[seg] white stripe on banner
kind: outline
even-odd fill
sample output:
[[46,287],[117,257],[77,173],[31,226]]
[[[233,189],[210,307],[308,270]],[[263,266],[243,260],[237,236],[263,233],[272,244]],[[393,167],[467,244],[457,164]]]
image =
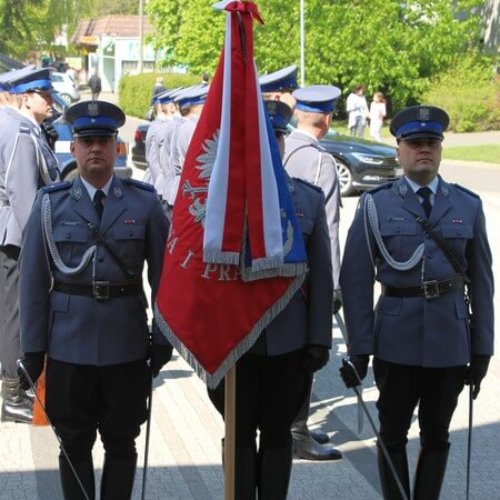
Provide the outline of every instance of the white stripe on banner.
[[[263,216],[264,236],[266,252],[266,259],[279,258],[283,264],[283,245],[281,225],[281,219],[278,190],[277,184],[274,172],[267,128],[267,122],[264,108],[264,104],[261,93],[257,70],[255,67],[259,125],[259,136],[261,159],[261,172],[262,208]],[[271,264],[263,267],[275,267],[277,263]]]
[[[204,261],[214,262],[214,250],[221,253],[227,201],[230,137],[231,121],[231,16],[226,13],[226,33],[224,51],[224,72],[222,89],[222,103],[220,132],[217,153],[209,183],[206,205],[206,213],[203,239]],[[234,263],[238,263],[237,257]],[[208,260],[207,252],[210,256]]]

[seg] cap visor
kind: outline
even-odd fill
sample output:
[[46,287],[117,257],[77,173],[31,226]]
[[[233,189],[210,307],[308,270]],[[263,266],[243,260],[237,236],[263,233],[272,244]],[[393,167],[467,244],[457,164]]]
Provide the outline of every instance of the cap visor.
[[86,137],[101,136],[115,136],[117,135],[117,131],[112,131],[108,129],[88,129],[84,130],[78,131],[73,132],[73,136],[76,138]]
[[419,133],[410,134],[400,137],[399,140],[413,140],[425,138],[438,140],[442,140],[445,139],[443,135],[430,132],[417,132]]

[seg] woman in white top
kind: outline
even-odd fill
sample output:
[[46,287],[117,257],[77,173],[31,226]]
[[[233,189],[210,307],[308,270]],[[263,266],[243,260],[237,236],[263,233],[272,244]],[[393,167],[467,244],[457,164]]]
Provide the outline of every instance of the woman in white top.
[[386,115],[386,103],[382,92],[375,92],[374,94],[372,103],[370,105],[370,136],[375,140],[381,142],[381,131],[384,119]]

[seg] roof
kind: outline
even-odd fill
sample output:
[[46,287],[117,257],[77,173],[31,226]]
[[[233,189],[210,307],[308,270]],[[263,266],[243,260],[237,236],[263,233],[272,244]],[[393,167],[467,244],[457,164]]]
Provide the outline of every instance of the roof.
[[[139,22],[140,16],[136,15],[110,15],[96,19],[85,19],[79,22],[70,42],[77,44],[84,44],[97,45],[98,39],[100,35],[119,37],[139,37]],[[151,25],[147,16],[143,16],[143,29],[145,34],[151,31]]]

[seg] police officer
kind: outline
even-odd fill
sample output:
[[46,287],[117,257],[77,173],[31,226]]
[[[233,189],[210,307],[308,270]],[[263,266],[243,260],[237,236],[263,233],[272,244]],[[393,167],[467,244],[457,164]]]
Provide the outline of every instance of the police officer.
[[[286,500],[292,462],[292,446],[291,425],[303,398],[307,378],[326,364],[331,346],[332,310],[333,293],[329,239],[325,213],[324,196],[321,189],[299,179],[286,178],[307,252],[309,272],[304,288],[297,292],[287,306],[264,330],[252,348],[237,363],[236,402],[235,499],[256,499],[256,490],[260,500]],[[284,149],[284,138],[292,112],[289,106],[279,101],[265,101],[281,154]],[[209,390],[209,394],[217,409],[223,414],[224,384],[222,383],[214,390]],[[260,430],[258,453],[256,447],[256,429]]]
[[10,92],[19,105],[18,112],[12,107],[4,108],[1,121],[2,131],[0,139],[0,250],[3,262],[1,280],[5,285],[5,297],[2,307],[2,346],[0,350],[2,369],[2,386],[3,392],[2,421],[30,422],[32,415],[32,399],[20,388],[16,362],[20,355],[18,284],[19,278],[18,260],[21,247],[21,234],[27,222],[30,210],[39,188],[59,180],[58,162],[48,144],[40,127],[43,120],[51,116],[53,100],[51,93],[52,89],[49,69],[35,69],[28,67],[11,73],[7,82]]
[[[326,210],[332,258],[332,274],[334,286],[334,313],[340,309],[342,303],[339,284],[340,258],[338,231],[340,212],[340,194],[335,159],[320,146],[319,141],[328,132],[331,121],[331,114],[335,106],[335,101],[340,95],[340,91],[337,87],[326,85],[316,85],[295,90],[292,94],[296,101],[295,115],[297,119],[297,128],[286,138],[283,164],[289,175],[303,179],[321,188],[325,196]],[[294,438],[294,451],[296,457],[308,460],[333,460],[342,458],[341,452],[330,445],[328,435],[319,431],[310,431],[307,424],[313,380],[311,376],[309,385],[310,389],[304,400],[303,404],[292,429]]]
[[[23,362],[33,382],[39,378],[47,354],[46,393],[46,409],[72,465],[61,453],[59,461],[61,481],[65,499],[81,499],[83,487],[89,498],[94,499],[94,473],[91,452],[98,430],[104,447],[105,455],[101,485],[101,499],[112,500],[130,499],[137,461],[135,441],[147,416],[146,402],[151,380],[147,359],[150,347],[146,310],[147,304],[142,286],[143,265],[147,262],[153,302],[159,282],[168,227],[168,222],[153,188],[148,184],[129,179],[122,180],[113,174],[117,129],[125,122],[125,114],[115,105],[101,101],[83,101],[67,109],[65,117],[73,126],[72,153],[76,159],[79,174],[73,182],[65,182],[42,189],[36,200],[24,233],[20,265],[20,295]],[[155,375],[170,358],[172,350],[153,323],[151,354],[151,370]],[[22,381],[25,387],[29,384],[22,372]]]
[[155,109],[155,117],[148,128],[145,140],[145,157],[148,167],[144,175],[143,181],[151,184],[154,186],[159,174],[160,169],[159,162],[160,140],[159,135],[162,128],[169,116],[168,110],[165,104],[168,100],[168,95],[171,91],[166,91],[154,96],[152,103]]
[[[380,393],[377,405],[380,423],[380,434],[408,498],[410,490],[406,443],[414,409],[418,405],[421,447],[415,476],[413,500],[438,500],[446,467],[449,448],[449,425],[464,383],[472,383],[473,397],[477,396],[493,350],[493,290],[492,261],[481,200],[477,195],[458,185],[448,183],[438,174],[444,134],[450,119],[444,110],[431,106],[413,106],[399,112],[392,120],[390,130],[398,142],[398,158],[405,176],[362,195],[346,242],[340,278],[344,300],[344,309],[349,338],[349,356],[361,379],[366,375],[370,355],[374,355],[373,366],[375,380]],[[401,495],[387,462],[379,448],[378,459],[380,479],[385,500],[400,499]],[[359,383],[352,367],[348,365],[340,371],[347,386],[351,387]],[[373,309],[373,286],[375,279],[382,284],[381,296]],[[472,313],[469,317],[466,289]]]
[[291,65],[260,77],[259,80],[260,89],[265,100],[279,100],[285,102],[293,111],[296,103],[291,93],[298,88],[297,75],[297,65]]

